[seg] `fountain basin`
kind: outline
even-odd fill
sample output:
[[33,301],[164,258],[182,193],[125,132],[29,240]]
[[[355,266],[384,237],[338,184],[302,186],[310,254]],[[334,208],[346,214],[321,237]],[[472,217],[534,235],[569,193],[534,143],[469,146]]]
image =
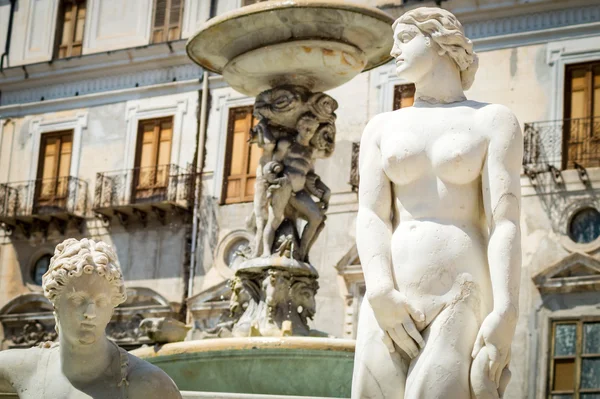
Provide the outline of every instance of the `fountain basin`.
[[152,363],[164,370],[176,383],[181,391],[192,391],[316,397],[350,398],[355,341],[351,340],[324,338],[287,337],[277,338],[253,337],[251,338],[225,338],[167,344],[160,347],[147,347],[136,349],[131,353]]
[[378,9],[337,0],[272,0],[241,8],[209,20],[196,34],[189,39],[186,48],[190,58],[205,69],[221,74],[234,89],[250,96],[255,96],[265,90],[285,84],[303,86],[312,91],[326,91],[347,82],[358,74],[388,62],[391,58],[389,52],[393,44],[391,25],[394,19]]

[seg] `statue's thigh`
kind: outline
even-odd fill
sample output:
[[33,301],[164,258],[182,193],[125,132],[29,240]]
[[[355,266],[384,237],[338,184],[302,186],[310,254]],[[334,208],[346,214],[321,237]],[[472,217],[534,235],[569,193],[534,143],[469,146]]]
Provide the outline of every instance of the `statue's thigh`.
[[447,306],[431,323],[422,333],[425,343],[425,347],[416,359],[411,363],[406,384],[406,398],[425,399],[471,399],[469,377],[469,371],[472,360],[471,354],[480,324],[476,315],[477,308],[469,299],[458,301]]
[[408,366],[408,362],[402,358],[398,352],[390,353],[382,340],[383,334],[366,299],[362,303],[358,325],[355,359],[352,386],[352,399],[405,399],[404,391]]

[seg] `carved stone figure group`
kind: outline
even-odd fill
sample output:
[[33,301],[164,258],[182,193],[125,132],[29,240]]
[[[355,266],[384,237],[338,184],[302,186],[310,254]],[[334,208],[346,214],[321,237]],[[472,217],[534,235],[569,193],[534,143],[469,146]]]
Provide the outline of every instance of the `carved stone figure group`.
[[[307,262],[310,249],[324,226],[325,214],[329,204],[330,190],[314,171],[314,161],[319,158],[327,158],[333,153],[335,138],[335,112],[338,103],[325,93],[312,93],[302,86],[283,86],[261,93],[257,98],[254,107],[254,115],[259,121],[252,131],[252,140],[262,148],[263,152],[257,172],[257,179],[254,205],[253,224],[255,228],[255,238],[249,258],[275,254]],[[298,230],[299,220],[304,220],[306,224],[300,233]]]

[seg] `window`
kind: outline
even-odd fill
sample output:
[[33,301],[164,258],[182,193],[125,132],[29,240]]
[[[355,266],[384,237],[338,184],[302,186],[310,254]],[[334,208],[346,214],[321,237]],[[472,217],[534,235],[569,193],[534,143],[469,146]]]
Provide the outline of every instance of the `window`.
[[580,319],[565,321],[554,321],[552,327],[552,341],[550,367],[549,399],[596,399],[600,397],[600,319]]
[[224,260],[226,265],[231,266],[236,257],[246,248],[249,246],[249,240],[242,237],[232,242],[227,248],[225,252],[225,258]]
[[597,239],[600,235],[600,213],[594,208],[585,208],[576,212],[570,220],[568,232],[570,238],[576,243],[587,244]]
[[59,20],[57,24],[58,44],[56,55],[57,58],[63,58],[82,55],[82,51],[84,28],[86,13],[86,0],[65,0],[61,2],[59,10]]
[[41,138],[41,145],[40,158],[38,164],[38,180],[36,186],[36,208],[45,207],[65,207],[68,194],[68,188],[72,149],[73,130],[43,134]]
[[249,144],[250,138],[250,130],[258,122],[252,115],[253,106],[230,109],[229,114],[224,180],[222,195],[222,202],[227,204],[252,201],[254,194],[254,186],[256,179],[256,169],[258,166],[262,151],[257,144]]
[[565,88],[564,131],[564,152],[567,156],[563,160],[563,168],[573,168],[575,162],[584,167],[600,166],[600,62],[573,65],[566,68]]
[[183,11],[183,0],[155,0],[154,6],[153,23],[151,43],[157,43],[176,40],[180,39]]
[[133,198],[137,199],[148,198],[158,194],[163,194],[168,185],[169,177],[172,172],[170,165],[173,124],[173,118],[171,117],[157,119],[145,120],[139,122],[134,174],[134,193]]
[[394,91],[393,110],[412,106],[414,102],[415,88],[415,84],[404,84],[402,85],[397,85],[394,87]]
[[42,278],[49,268],[50,262],[52,255],[46,254],[38,258],[33,267],[31,271],[31,277],[35,284],[41,286],[42,284]]

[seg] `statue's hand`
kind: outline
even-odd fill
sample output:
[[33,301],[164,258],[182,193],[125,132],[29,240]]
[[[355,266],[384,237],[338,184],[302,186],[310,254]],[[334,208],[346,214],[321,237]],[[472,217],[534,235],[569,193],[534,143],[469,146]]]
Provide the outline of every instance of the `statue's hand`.
[[489,367],[488,371],[490,379],[495,382],[497,387],[499,386],[503,370],[507,367],[510,362],[510,350],[515,328],[515,322],[512,317],[503,316],[498,312],[492,311],[484,320],[479,330],[472,353],[472,357],[475,358],[482,348],[486,347],[489,358]]
[[377,295],[369,295],[368,300],[374,312],[377,322],[384,331],[384,335],[383,340],[390,352],[395,352],[394,343],[408,355],[413,359],[419,354],[419,347],[423,348],[425,343],[420,333],[414,323],[413,318],[418,321],[425,322],[425,315],[409,303],[404,295],[396,290],[390,290],[385,293]]

